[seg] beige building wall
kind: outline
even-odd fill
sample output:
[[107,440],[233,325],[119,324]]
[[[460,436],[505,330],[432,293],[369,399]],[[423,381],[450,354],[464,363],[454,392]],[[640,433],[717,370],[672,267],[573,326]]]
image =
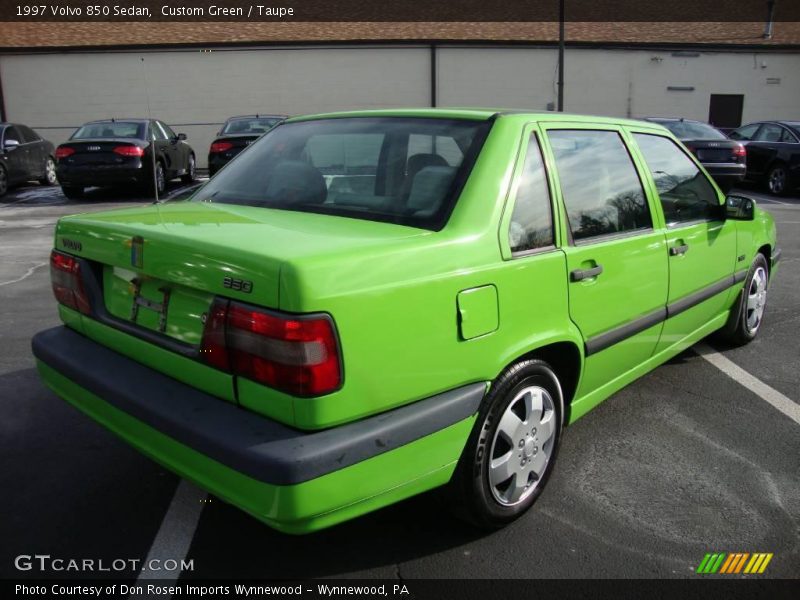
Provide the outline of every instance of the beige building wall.
[[[209,52],[194,50],[0,55],[0,68],[7,119],[33,126],[56,144],[65,140],[76,127],[92,119],[154,115],[187,134],[197,153],[199,166],[205,166],[208,146],[222,121],[231,115],[269,112],[295,114],[364,108],[431,105],[431,59],[429,47],[360,46],[356,47],[292,47],[256,49],[216,48]],[[743,122],[764,119],[800,119],[800,52],[702,52],[693,57],[673,50],[567,49],[566,56],[565,106],[571,112],[618,116],[681,116],[707,121],[711,94],[744,94]],[[436,93],[439,106],[480,106],[545,110],[556,102],[557,52],[554,48],[452,46],[437,47]],[[694,89],[671,92],[669,86]]]
[[425,48],[362,48],[355,49],[338,48],[245,50],[219,49],[213,51],[117,52],[27,55],[7,55],[0,57],[0,68],[7,119],[32,126],[56,144],[65,141],[77,126],[94,119],[154,116],[184,132],[197,154],[198,166],[205,168],[208,148],[221,123],[229,116],[258,113],[298,114],[361,108],[428,105],[430,101],[429,50]]

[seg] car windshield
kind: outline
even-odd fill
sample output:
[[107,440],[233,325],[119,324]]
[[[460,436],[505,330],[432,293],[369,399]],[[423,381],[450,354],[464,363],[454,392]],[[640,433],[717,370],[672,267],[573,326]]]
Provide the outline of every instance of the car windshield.
[[90,123],[81,127],[74,133],[70,139],[76,140],[81,139],[111,138],[121,138],[144,139],[144,133],[145,123],[141,122],[121,122],[114,122]]
[[490,126],[490,121],[451,120],[434,118],[362,117],[358,118],[334,118],[284,123],[271,130],[198,191],[191,200],[320,213],[396,223],[435,230],[443,227],[453,207],[460,183],[464,181]]
[[280,117],[258,117],[256,118],[238,118],[227,121],[220,133],[223,134],[263,134],[283,119]]
[[725,135],[715,128],[707,124],[699,122],[683,121],[660,121],[660,123],[669,129],[674,135],[680,139],[692,140],[715,139],[726,139]]

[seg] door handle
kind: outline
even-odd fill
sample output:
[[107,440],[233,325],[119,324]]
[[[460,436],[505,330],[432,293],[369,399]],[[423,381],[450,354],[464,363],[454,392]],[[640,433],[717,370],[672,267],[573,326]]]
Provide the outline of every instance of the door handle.
[[597,276],[603,272],[603,268],[602,265],[596,265],[595,267],[587,269],[577,269],[570,272],[572,282],[576,282],[580,281]]
[[683,244],[675,246],[669,248],[669,252],[670,256],[676,256],[685,254],[688,250],[689,247],[688,244]]

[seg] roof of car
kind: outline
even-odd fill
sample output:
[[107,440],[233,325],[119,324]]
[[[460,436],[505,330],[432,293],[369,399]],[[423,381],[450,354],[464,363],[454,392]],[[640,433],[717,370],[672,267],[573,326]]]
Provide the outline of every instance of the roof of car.
[[580,122],[589,123],[642,126],[642,121],[631,119],[556,112],[552,111],[536,111],[520,109],[486,108],[451,108],[413,108],[377,109],[324,113],[290,117],[287,122],[354,117],[405,117],[477,120],[487,120],[494,117],[515,117],[537,121]]
[[97,123],[127,122],[148,122],[152,120],[156,120],[158,119],[142,118],[113,118],[109,119],[103,119],[90,121],[85,123],[85,125]]
[[280,118],[284,119],[288,117],[287,115],[283,114],[264,114],[261,113],[257,114],[247,115],[233,116],[228,118],[227,121],[235,120],[240,119],[265,118]]

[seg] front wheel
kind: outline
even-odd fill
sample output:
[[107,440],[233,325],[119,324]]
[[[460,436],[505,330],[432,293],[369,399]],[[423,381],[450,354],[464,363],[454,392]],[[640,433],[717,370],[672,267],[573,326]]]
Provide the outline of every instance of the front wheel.
[[194,155],[190,155],[188,161],[186,174],[181,177],[182,182],[185,184],[189,184],[193,182],[196,176],[196,163]]
[[753,340],[756,336],[761,327],[766,306],[769,281],[769,273],[767,259],[763,254],[759,253],[755,258],[747,274],[743,288],[736,305],[732,310],[727,325],[719,333],[719,337],[723,341],[733,345],[743,345]]
[[450,484],[451,498],[457,505],[458,513],[480,527],[491,529],[499,528],[514,520],[528,510],[541,493],[553,468],[561,435],[563,415],[563,397],[560,384],[555,373],[547,363],[534,359],[522,361],[509,368],[496,380],[484,401],[475,426]]
[[5,168],[0,164],[0,197],[4,196],[8,190],[8,183],[7,172]]
[[57,184],[56,167],[55,161],[52,157],[48,157],[45,162],[44,173],[42,177],[39,181],[41,185],[48,186],[53,186]]
[[779,163],[773,166],[768,172],[766,182],[768,191],[775,195],[782,195],[786,193],[788,188],[788,172],[784,164]]

